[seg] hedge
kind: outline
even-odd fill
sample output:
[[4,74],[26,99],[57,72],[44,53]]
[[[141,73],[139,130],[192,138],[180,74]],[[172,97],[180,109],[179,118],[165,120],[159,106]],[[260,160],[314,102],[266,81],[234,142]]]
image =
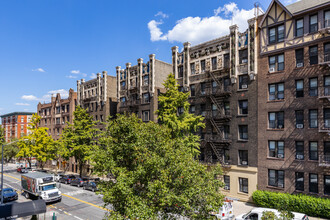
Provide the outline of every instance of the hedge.
[[330,219],[330,199],[322,198],[318,198],[306,195],[301,194],[293,195],[286,193],[281,193],[265,191],[258,190],[253,193],[252,198],[254,202],[257,206],[284,210],[303,213],[309,216],[320,217]]

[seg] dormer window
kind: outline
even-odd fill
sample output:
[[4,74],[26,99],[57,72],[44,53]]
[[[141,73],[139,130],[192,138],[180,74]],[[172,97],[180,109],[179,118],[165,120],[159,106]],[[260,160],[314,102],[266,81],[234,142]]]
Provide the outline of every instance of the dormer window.
[[296,20],[296,37],[300,37],[303,36],[304,31],[303,20],[304,19],[300,19]]
[[278,26],[270,28],[269,29],[269,42],[270,44],[279,42],[283,42],[284,40],[284,26],[283,24]]

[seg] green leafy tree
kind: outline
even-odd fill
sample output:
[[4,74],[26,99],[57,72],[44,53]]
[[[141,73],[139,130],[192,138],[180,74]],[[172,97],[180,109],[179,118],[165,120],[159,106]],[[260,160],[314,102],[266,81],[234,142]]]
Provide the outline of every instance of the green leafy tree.
[[5,133],[4,135],[4,129],[1,125],[0,127],[0,144],[4,144],[5,142],[5,135],[4,137]]
[[[204,128],[203,117],[199,116],[189,113],[189,109],[190,105],[188,101],[189,93],[180,92],[178,89],[178,85],[176,80],[173,74],[170,74],[164,84],[166,92],[158,97],[159,105],[160,106],[157,112],[159,121],[170,129],[172,138],[176,138],[185,146],[191,149],[195,155],[199,154],[199,136],[194,134],[200,127]],[[179,107],[183,109],[183,111],[180,115],[178,112]]]
[[99,187],[101,192],[104,196],[103,199],[106,205],[112,204],[114,208],[114,212],[109,213],[108,219],[175,219],[180,215],[188,217],[191,219],[210,219],[209,212],[218,210],[222,203],[223,197],[219,190],[223,183],[217,178],[221,173],[220,165],[208,168],[194,159],[194,152],[187,151],[187,147],[172,137],[172,130],[166,127],[152,122],[144,123],[133,114],[130,116],[118,115],[116,119],[109,122],[105,136],[99,139],[99,147],[93,157],[94,171],[100,175],[105,176],[111,176],[112,181],[102,181]]
[[283,220],[290,220],[294,219],[294,215],[291,211],[283,210],[279,210],[280,212],[280,219]]
[[261,220],[278,220],[278,219],[275,213],[271,211],[264,211],[262,214]]
[[31,167],[31,161],[32,157],[36,157],[40,167],[43,169],[45,162],[53,158],[51,153],[54,143],[52,138],[47,132],[48,128],[38,126],[41,119],[40,115],[34,114],[31,119],[31,123],[30,123],[28,128],[30,132],[27,136],[23,136],[18,143],[19,151],[16,157],[26,158]]
[[[19,151],[19,149],[17,143],[18,139],[14,138],[14,140],[13,138],[9,144],[8,142],[4,148],[4,161],[7,163],[11,161],[15,156],[16,158],[16,156]],[[1,157],[1,153],[0,151],[0,155]]]
[[77,105],[75,112],[74,110],[74,115],[73,124],[68,123],[68,124],[64,129],[62,133],[61,142],[67,149],[65,157],[74,157],[79,164],[80,176],[82,175],[83,166],[90,158],[92,153],[95,149],[96,139],[98,136],[99,131],[95,127],[95,123],[93,120],[92,116],[89,116],[85,109],[84,109]]
[[[67,148],[64,146],[60,140],[56,140],[58,141],[54,141],[53,144],[49,150],[50,155],[52,159],[56,161],[58,164],[60,161],[60,159],[68,160],[69,156],[69,152]],[[56,166],[56,172],[57,170],[57,164]]]

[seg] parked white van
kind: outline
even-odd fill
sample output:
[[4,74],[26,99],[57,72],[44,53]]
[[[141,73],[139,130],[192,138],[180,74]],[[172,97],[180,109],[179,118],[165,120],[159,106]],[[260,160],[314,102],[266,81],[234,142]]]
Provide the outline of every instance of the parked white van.
[[[274,214],[278,217],[280,217],[280,213],[279,211],[275,209],[265,208],[254,208],[249,212],[245,214],[238,215],[235,219],[238,220],[261,220],[261,218],[263,214],[263,212],[268,211],[274,212]],[[293,220],[309,220],[308,216],[302,213],[292,212],[294,215],[294,216]]]

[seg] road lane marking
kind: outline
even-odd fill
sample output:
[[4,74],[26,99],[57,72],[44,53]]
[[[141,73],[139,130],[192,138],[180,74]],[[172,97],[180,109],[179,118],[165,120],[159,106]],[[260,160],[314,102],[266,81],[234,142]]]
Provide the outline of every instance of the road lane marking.
[[[84,201],[66,194],[62,193],[62,196],[66,196],[67,197],[81,202],[92,206],[106,211],[112,212],[113,211],[106,208],[93,204],[89,202]],[[2,174],[5,176],[18,180],[21,180],[17,178],[6,174]]]
[[84,220],[83,219],[76,216],[73,216],[76,218],[80,220]]

